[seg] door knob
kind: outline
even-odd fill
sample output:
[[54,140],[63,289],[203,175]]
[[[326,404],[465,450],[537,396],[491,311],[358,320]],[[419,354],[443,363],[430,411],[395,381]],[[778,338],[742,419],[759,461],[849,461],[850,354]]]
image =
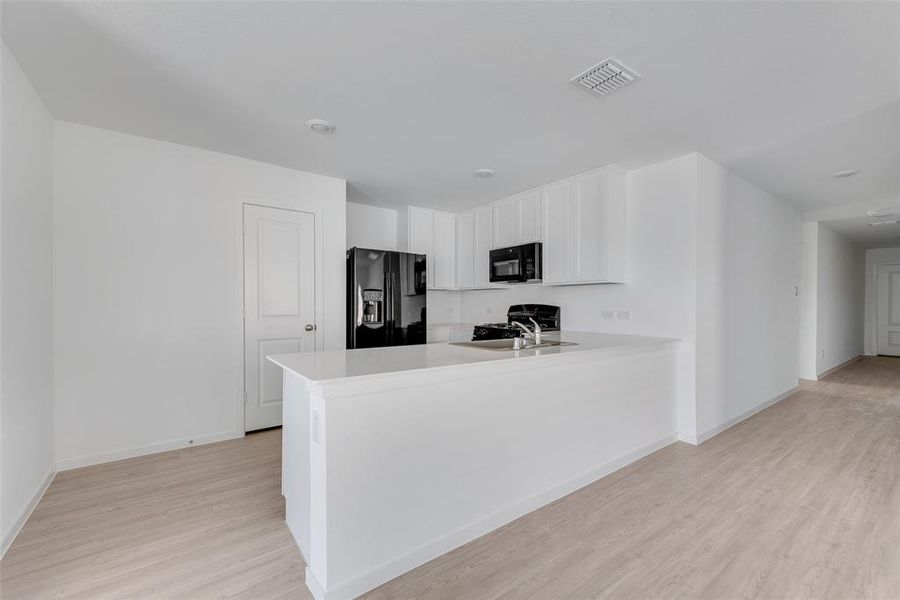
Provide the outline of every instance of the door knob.
[[316,325],[312,324],[306,324],[305,327],[305,331],[310,332],[314,331],[316,329]]

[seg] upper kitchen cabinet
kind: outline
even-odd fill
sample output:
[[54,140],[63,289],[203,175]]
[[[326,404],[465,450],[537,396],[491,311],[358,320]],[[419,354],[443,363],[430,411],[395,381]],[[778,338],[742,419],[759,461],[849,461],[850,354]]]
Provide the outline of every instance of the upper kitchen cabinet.
[[475,209],[461,213],[456,216],[456,285],[458,289],[484,289],[494,287],[490,281],[490,267],[489,254],[492,247],[493,229],[493,206],[483,206]]
[[433,285],[434,289],[455,289],[455,283],[456,275],[455,271],[456,225],[456,218],[455,214],[438,211],[434,211],[434,255],[433,268],[434,274]]
[[609,166],[543,187],[544,223],[543,257],[544,263],[543,284],[548,285],[565,285],[599,283],[622,283],[625,277],[625,173]]
[[474,287],[479,288],[491,287],[490,276],[490,251],[493,246],[493,211],[491,206],[483,206],[474,209]]
[[400,244],[404,248],[409,252],[426,255],[426,273],[427,289],[455,289],[455,258],[456,237],[455,214],[410,206],[405,213],[401,213],[401,218],[405,220],[405,227],[401,227],[402,234],[406,235],[406,244]]
[[474,288],[475,247],[474,249],[475,219],[474,211],[467,211],[456,216],[456,284],[459,289]]
[[541,190],[533,190],[519,195],[501,200],[493,204],[493,225],[492,248],[501,248],[513,246],[541,240]]
[[517,237],[515,245],[541,241],[541,190],[534,190],[520,195],[515,198],[516,202],[516,216],[517,220],[516,227]]
[[516,245],[517,227],[517,221],[516,198],[508,198],[494,203],[493,208],[493,225],[492,248],[502,248]]

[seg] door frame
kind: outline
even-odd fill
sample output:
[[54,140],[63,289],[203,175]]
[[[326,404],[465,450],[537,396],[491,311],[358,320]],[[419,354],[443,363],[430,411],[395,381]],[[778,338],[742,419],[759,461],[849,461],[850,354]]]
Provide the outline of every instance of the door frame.
[[233,253],[235,281],[234,289],[233,352],[233,393],[235,428],[240,435],[245,435],[245,410],[244,381],[245,367],[244,344],[245,340],[244,321],[244,229],[243,218],[245,205],[251,205],[260,207],[287,210],[312,214],[314,221],[314,248],[315,290],[314,320],[316,327],[316,338],[315,351],[322,351],[327,334],[324,316],[324,237],[322,229],[323,218],[321,208],[300,198],[293,198],[281,196],[252,196],[236,193],[233,199]]
[[879,290],[879,281],[881,270],[893,267],[900,267],[900,263],[876,263],[874,267],[873,279],[874,287],[873,293],[874,297],[873,312],[873,318],[874,348],[873,346],[874,355],[878,355],[879,341],[879,311],[880,309],[878,288]]

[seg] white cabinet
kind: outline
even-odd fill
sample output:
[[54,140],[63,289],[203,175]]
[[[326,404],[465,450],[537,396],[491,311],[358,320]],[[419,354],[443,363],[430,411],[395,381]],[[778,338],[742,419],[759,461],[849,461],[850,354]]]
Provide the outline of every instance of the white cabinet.
[[457,214],[456,221],[456,286],[461,289],[474,287],[475,247],[475,218],[474,211]]
[[538,189],[523,193],[519,195],[501,200],[494,203],[492,213],[493,225],[492,248],[503,248],[533,242],[541,241],[541,220],[542,190]]
[[570,241],[572,220],[572,185],[570,180],[546,186],[543,191],[544,216],[543,257],[543,266],[542,279],[544,284],[559,284],[567,282],[571,279],[570,267],[572,250]]
[[489,255],[492,244],[492,235],[493,211],[491,206],[484,206],[456,215],[456,286],[460,289],[483,289],[493,287],[490,281]]
[[426,255],[427,280],[426,284],[428,289],[455,289],[455,255],[456,235],[455,214],[409,206],[406,213],[406,251],[413,253]]
[[455,224],[456,220],[453,213],[434,211],[434,254],[433,269],[434,273],[433,288],[438,289],[454,289],[456,276],[455,267],[456,228]]
[[408,207],[407,214],[407,242],[406,251],[413,253],[426,255],[426,285],[429,289],[434,287],[434,216],[433,211],[416,207]]
[[517,221],[516,198],[508,198],[497,202],[493,206],[493,225],[492,248],[499,248],[508,247],[516,245],[517,231]]
[[624,282],[625,272],[625,173],[609,166],[561,182],[545,186],[543,190],[544,217],[543,282],[550,285],[565,285],[591,283],[611,283]]
[[491,205],[475,208],[474,213],[474,287],[483,288],[491,286],[490,277],[490,258],[489,253],[493,246],[493,211]]
[[517,226],[516,245],[525,243],[541,241],[541,190],[534,190],[520,195],[516,197],[516,208]]

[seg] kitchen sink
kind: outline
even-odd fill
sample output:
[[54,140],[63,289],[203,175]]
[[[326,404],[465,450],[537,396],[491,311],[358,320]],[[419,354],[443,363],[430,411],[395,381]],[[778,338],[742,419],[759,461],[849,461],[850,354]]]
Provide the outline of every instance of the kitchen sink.
[[[514,351],[513,341],[510,337],[505,339],[485,340],[461,342],[451,342],[452,345],[475,348],[494,351]],[[553,340],[543,340],[540,345],[530,344],[520,349],[522,351],[545,348],[564,346],[578,345],[578,343]]]

